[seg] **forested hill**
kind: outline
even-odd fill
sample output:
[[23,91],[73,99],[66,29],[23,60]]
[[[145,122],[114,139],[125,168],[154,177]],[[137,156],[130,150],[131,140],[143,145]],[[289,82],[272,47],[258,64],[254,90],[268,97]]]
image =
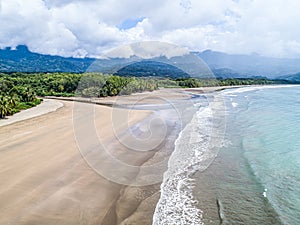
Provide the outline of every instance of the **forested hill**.
[[[0,49],[0,72],[8,73],[15,72],[25,72],[29,73],[36,72],[66,72],[77,73],[90,72],[115,73],[119,75],[140,76],[157,76],[164,75],[176,77],[180,77],[181,72],[175,67],[165,64],[155,63],[155,59],[151,60],[147,60],[133,65],[125,69],[121,69],[133,63],[139,62],[136,57],[126,58],[100,59],[86,58],[67,58],[58,56],[46,55],[31,52],[26,46],[21,45],[14,50],[10,48]],[[207,50],[202,52],[194,52],[192,53],[200,57],[203,61],[211,70],[216,78],[246,78],[265,77],[273,79],[282,78],[287,75],[300,73],[300,59],[283,59],[263,57],[255,54],[251,55],[234,55]]]
[[177,77],[183,77],[180,75],[188,76],[175,67],[167,64],[147,60],[144,61],[135,57],[127,59],[123,58],[105,59],[81,58],[67,58],[58,56],[46,55],[31,52],[26,46],[19,46],[14,50],[8,48],[1,50],[0,48],[0,72],[5,73],[24,72],[28,73],[63,72],[75,73],[94,72],[98,72],[110,74],[115,74],[123,76],[136,76],[140,77],[155,76],[164,76],[176,78]]
[[26,46],[21,45],[14,50],[8,48],[1,50],[0,48],[0,72],[69,72],[80,73],[85,72],[94,60],[89,58],[82,59],[76,58],[66,58],[58,56],[44,55],[36,53],[30,52]]

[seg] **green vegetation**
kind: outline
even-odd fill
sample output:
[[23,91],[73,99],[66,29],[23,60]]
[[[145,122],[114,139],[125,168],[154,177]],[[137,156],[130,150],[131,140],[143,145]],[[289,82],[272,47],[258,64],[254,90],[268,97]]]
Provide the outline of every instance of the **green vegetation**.
[[80,96],[87,97],[103,97],[121,95],[129,95],[133,93],[147,91],[152,91],[158,89],[158,85],[156,80],[151,78],[122,77],[121,76],[98,74],[100,73],[86,73],[88,74],[83,74],[76,90],[76,94]]
[[29,108],[38,105],[43,100],[36,98],[35,92],[29,87],[27,87],[19,85],[14,85],[14,83],[6,79],[3,79],[3,77],[0,77],[0,118],[4,118],[7,116],[12,115],[17,112],[21,110]]
[[188,88],[204,87],[219,86],[226,86],[247,85],[262,85],[281,84],[286,84],[293,83],[285,80],[272,80],[264,78],[237,78],[217,79],[204,79],[188,78],[186,79],[176,79],[178,86]]
[[127,77],[112,75],[107,75],[99,73],[86,73],[82,74],[72,73],[18,73],[0,74],[0,118],[7,116],[36,105],[42,102],[35,96],[62,96],[67,97],[71,96],[94,97],[101,97],[121,95],[129,95],[132,93],[157,90],[160,87],[169,88],[180,87],[189,88],[215,86],[249,85],[272,84],[284,84],[295,83],[295,81],[277,80],[270,80],[265,78],[241,79],[234,78],[230,79],[210,79],[182,78],[174,79],[170,78],[146,77]]
[[152,91],[158,89],[158,85],[155,79],[147,78],[123,77],[118,76],[108,75],[97,73],[76,74],[74,73],[12,73],[10,74],[0,74],[0,118],[4,118],[4,117],[34,106],[42,101],[35,96],[45,97],[43,96],[59,96],[68,97],[77,95],[84,97],[101,97],[121,95],[128,95],[135,92]]
[[149,78],[121,77],[120,76],[106,75],[99,73],[87,73],[83,74],[65,73],[35,73],[31,74],[23,73],[13,73],[11,74],[0,74],[0,79],[11,83],[15,86],[27,87],[34,91],[38,96],[62,96],[67,97],[77,95],[88,97],[100,97],[113,96],[121,94],[128,94],[145,91],[152,91],[158,88],[156,80]]

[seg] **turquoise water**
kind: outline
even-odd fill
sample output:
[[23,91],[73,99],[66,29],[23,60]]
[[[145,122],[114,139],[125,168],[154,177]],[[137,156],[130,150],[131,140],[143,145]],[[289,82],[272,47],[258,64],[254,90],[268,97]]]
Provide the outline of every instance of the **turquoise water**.
[[203,210],[203,220],[204,224],[228,224],[300,224],[300,101],[299,97],[300,87],[273,87],[271,88],[246,88],[226,91],[223,93],[226,106],[226,122],[227,126],[225,137],[229,144],[221,149],[217,157],[208,169],[195,175],[196,185],[194,194],[199,202],[197,206]]
[[[198,99],[199,110],[188,125],[181,132],[175,143],[175,149],[169,161],[168,170],[165,174],[163,183],[161,187],[161,197],[154,216],[154,224],[248,224],[263,225],[286,224],[293,225],[300,224],[300,98],[299,100],[300,86],[288,86],[282,87],[252,87],[226,90],[218,94],[205,96],[206,98]],[[217,104],[203,104],[206,102],[217,102]],[[217,110],[218,114],[212,113]],[[226,126],[222,126],[223,121]]]
[[273,207],[284,224],[300,224],[300,102],[299,97],[300,91],[300,87],[292,88],[281,88],[261,89],[249,92],[245,92],[233,97],[233,101],[238,103],[236,109],[239,113],[236,117],[235,123],[243,124],[241,129],[242,149],[243,155],[249,164],[250,168],[258,182],[266,189],[263,194]]

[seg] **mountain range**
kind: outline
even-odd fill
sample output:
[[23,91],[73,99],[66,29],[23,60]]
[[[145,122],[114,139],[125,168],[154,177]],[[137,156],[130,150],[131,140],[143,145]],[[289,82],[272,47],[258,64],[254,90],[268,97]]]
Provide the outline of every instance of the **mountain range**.
[[141,59],[136,56],[132,56],[128,58],[108,58],[104,59],[86,58],[76,58],[47,55],[31,52],[25,45],[21,45],[13,49],[10,48],[0,49],[0,72],[8,73],[15,72],[70,72],[74,73],[91,72],[115,73],[124,76],[128,75],[145,76],[158,76],[163,75],[177,77],[182,76],[186,77],[188,73],[195,77],[197,73],[202,73],[202,77],[208,77],[208,71],[216,77],[225,78],[244,78],[261,77],[287,79],[294,80],[292,79],[300,80],[300,59],[278,58],[264,57],[256,54],[248,55],[241,55],[229,54],[208,50],[201,52],[193,52],[186,56],[177,56],[170,59],[163,56],[150,59]]

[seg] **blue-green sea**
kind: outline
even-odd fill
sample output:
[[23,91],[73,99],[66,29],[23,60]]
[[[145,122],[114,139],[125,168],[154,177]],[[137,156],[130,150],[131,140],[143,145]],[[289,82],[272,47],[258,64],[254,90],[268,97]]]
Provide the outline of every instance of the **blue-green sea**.
[[164,177],[164,181],[161,187],[161,197],[157,206],[153,224],[217,224],[266,225],[283,224],[296,225],[300,224],[300,86],[265,86],[228,89],[218,93],[203,95],[195,99],[195,104],[199,109],[190,122],[181,132],[175,143],[175,149],[169,161],[169,168]]
[[220,150],[217,157],[208,169],[195,175],[195,179],[197,183],[194,194],[198,200],[198,207],[203,210],[203,224],[218,224],[221,220],[222,224],[289,224],[293,225],[300,224],[300,95],[300,86],[268,87],[244,88],[232,90],[227,90],[223,92],[226,109],[226,127],[225,138],[229,143]]

